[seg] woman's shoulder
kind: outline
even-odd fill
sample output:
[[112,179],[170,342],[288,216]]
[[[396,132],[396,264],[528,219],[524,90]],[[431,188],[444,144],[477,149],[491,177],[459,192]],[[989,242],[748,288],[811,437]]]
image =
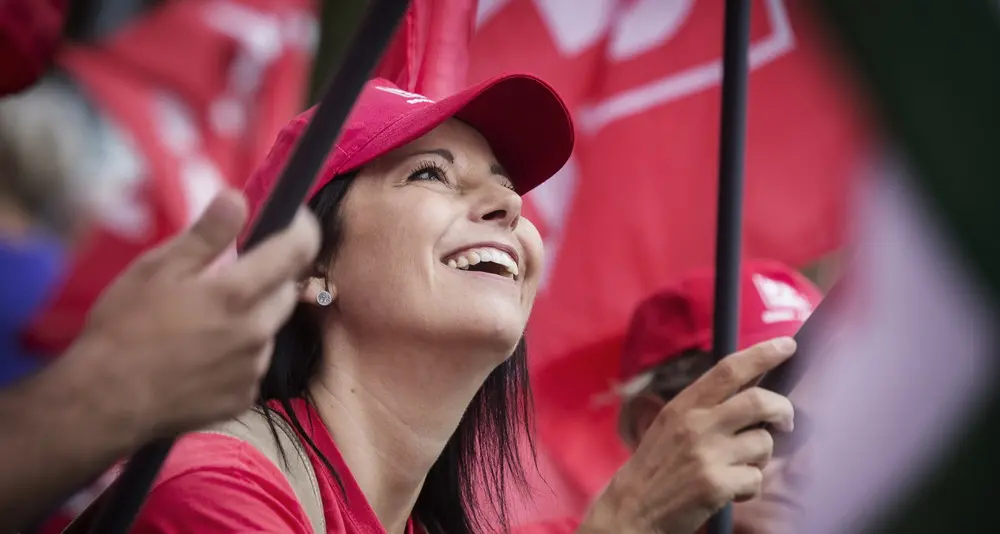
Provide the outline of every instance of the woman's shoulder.
[[237,471],[247,471],[265,475],[272,474],[280,477],[281,473],[274,464],[252,445],[235,437],[215,432],[194,432],[184,436],[176,442],[158,478],[157,486],[186,473],[207,469],[212,470],[223,469]]
[[179,440],[173,449],[132,531],[136,534],[170,534],[195,531],[201,534],[226,534],[240,532],[287,532],[292,534],[312,532],[309,521],[286,478],[272,461],[251,445],[233,437],[208,432],[191,434]]

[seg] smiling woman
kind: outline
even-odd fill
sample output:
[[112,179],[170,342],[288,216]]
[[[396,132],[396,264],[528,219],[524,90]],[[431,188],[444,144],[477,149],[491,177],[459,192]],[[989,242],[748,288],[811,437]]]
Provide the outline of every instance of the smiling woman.
[[[401,90],[383,80],[372,80],[366,87],[308,198],[325,234],[315,267],[300,284],[300,305],[275,342],[272,370],[262,383],[259,407],[279,447],[288,428],[304,448],[284,448],[277,463],[248,441],[218,432],[197,433],[179,441],[132,531],[139,533],[333,532],[472,533],[507,527],[502,505],[508,490],[523,488],[524,477],[516,443],[529,422],[530,400],[523,334],[533,304],[543,261],[542,240],[532,224],[521,216],[521,196],[556,172],[568,158],[573,146],[573,128],[563,103],[547,85],[528,76],[509,76],[488,81],[438,102]],[[257,212],[310,118],[308,112],[285,128],[264,164],[246,185],[246,197]],[[301,489],[289,474],[301,452],[315,492]],[[489,487],[487,502],[479,502],[481,487]]]

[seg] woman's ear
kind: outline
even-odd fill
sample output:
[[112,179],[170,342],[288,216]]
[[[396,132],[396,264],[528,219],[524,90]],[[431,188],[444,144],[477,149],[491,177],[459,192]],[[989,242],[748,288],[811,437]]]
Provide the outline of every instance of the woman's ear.
[[326,278],[311,277],[299,283],[299,298],[300,302],[316,306],[323,307],[329,306],[336,298],[336,287],[330,284]]

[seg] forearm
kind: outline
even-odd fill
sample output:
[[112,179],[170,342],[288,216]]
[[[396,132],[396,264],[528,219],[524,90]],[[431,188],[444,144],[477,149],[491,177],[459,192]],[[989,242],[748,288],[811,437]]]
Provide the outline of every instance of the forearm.
[[143,437],[135,399],[126,398],[128,391],[101,362],[112,361],[95,353],[103,348],[76,346],[33,378],[0,393],[0,420],[5,425],[0,437],[0,534],[23,528],[25,522],[36,520],[51,507],[133,450]]

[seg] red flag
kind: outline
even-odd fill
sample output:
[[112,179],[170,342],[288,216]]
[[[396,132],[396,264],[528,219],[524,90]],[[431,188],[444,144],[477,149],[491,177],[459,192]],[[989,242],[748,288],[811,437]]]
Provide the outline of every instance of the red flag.
[[[575,491],[564,494],[565,513],[579,513],[628,455],[615,434],[616,401],[599,397],[617,374],[619,340],[634,306],[682,271],[712,262],[714,251],[723,16],[723,1],[601,0],[481,0],[478,29],[472,44],[470,82],[502,71],[527,70],[553,83],[573,108],[580,131],[575,156],[561,173],[530,195],[529,213],[546,239],[549,263],[545,286],[536,303],[529,332],[540,444]],[[744,250],[748,256],[772,258],[800,267],[840,247],[848,185],[867,157],[869,130],[852,87],[831,57],[818,25],[800,3],[783,0],[753,0]]]
[[408,11],[378,70],[378,76],[392,80],[401,88],[437,99],[454,93],[465,86],[468,61],[468,48],[475,22],[476,0],[412,0]]

